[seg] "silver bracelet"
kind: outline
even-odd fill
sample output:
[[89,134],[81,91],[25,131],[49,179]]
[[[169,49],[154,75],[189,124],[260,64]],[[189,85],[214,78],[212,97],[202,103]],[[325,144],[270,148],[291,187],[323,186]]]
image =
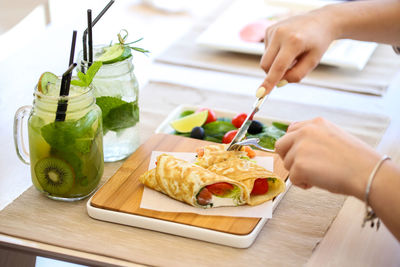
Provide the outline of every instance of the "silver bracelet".
[[400,47],[398,46],[392,46],[392,47],[394,51],[397,55],[400,55]]
[[365,193],[365,197],[366,211],[365,216],[363,220],[362,227],[364,227],[366,223],[366,222],[371,221],[370,226],[373,227],[375,226],[375,220],[377,219],[376,225],[377,229],[378,230],[380,226],[380,221],[371,207],[370,208],[369,201],[369,195],[373,179],[375,178],[377,172],[385,160],[388,160],[392,158],[388,157],[390,156],[384,155],[382,157],[375,166],[369,177]]

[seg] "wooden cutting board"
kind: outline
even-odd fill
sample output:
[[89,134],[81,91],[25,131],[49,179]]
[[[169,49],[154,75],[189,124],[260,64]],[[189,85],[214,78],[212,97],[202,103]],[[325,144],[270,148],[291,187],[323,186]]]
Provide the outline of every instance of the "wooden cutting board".
[[[237,235],[246,235],[252,232],[260,220],[260,218],[228,217],[226,216],[208,216],[189,213],[162,212],[140,208],[143,191],[143,186],[138,179],[140,175],[147,171],[152,151],[179,152],[195,152],[196,148],[212,143],[210,142],[184,137],[166,134],[154,134],[131,155],[117,171],[95,194],[92,198],[90,203],[93,207],[108,210],[137,215],[179,223]],[[257,155],[262,156],[274,156],[274,172],[278,174],[282,179],[286,180],[288,176],[288,171],[284,169],[282,160],[276,154],[257,151]]]

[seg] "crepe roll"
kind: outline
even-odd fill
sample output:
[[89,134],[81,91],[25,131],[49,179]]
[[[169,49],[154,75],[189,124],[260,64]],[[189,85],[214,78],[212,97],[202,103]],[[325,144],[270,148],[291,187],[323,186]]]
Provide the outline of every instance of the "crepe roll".
[[285,183],[275,174],[258,165],[254,161],[235,158],[214,164],[207,169],[219,175],[225,176],[240,182],[245,185],[250,195],[247,201],[247,205],[258,205],[274,198],[274,197],[285,191]]
[[163,193],[175,199],[186,203],[196,207],[208,208],[224,206],[236,206],[245,204],[249,196],[247,189],[242,183],[223,176],[219,175],[199,166],[163,153],[157,159],[156,168],[152,169],[141,175],[139,179],[145,186]]
[[217,144],[215,145],[209,145],[204,147],[197,150],[197,159],[196,164],[204,168],[207,168],[212,165],[216,163],[222,162],[234,158],[240,158],[247,157],[247,153],[244,151],[226,151],[227,145],[225,144]]

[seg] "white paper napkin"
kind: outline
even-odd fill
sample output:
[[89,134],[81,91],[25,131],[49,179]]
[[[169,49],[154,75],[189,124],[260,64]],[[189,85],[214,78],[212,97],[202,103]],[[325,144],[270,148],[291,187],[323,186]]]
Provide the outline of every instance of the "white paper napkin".
[[[160,211],[169,212],[194,213],[204,215],[225,216],[244,217],[267,218],[272,218],[272,200],[256,206],[249,206],[247,205],[235,207],[222,207],[207,209],[197,208],[173,199],[157,191],[145,187],[144,190],[140,206],[141,208]],[[164,153],[175,156],[176,157],[191,162],[195,162],[195,153],[169,152],[153,151],[150,160],[149,169],[155,168],[156,157]],[[254,160],[260,165],[270,171],[273,171],[273,157],[255,157]]]

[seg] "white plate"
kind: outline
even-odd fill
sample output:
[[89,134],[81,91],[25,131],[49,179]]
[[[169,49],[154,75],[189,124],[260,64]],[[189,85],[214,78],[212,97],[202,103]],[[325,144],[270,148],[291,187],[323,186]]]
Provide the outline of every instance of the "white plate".
[[[208,229],[153,218],[98,208],[94,207],[90,205],[91,197],[87,203],[87,210],[90,217],[100,220],[127,225],[156,231],[196,239],[209,242],[239,248],[246,248],[252,245],[262,228],[269,219],[262,217],[252,232],[246,235],[236,235]],[[185,105],[181,105],[171,112],[167,118],[162,122],[155,132],[171,134],[175,131],[169,126],[169,122],[179,117],[180,113],[186,110],[197,110],[201,106]],[[286,190],[273,200],[273,212],[291,185],[290,179],[286,179]],[[271,125],[274,122],[290,123],[279,119],[260,117],[255,116],[254,118],[267,125]],[[213,109],[218,117],[232,117],[236,115],[236,112],[218,109]]]
[[[240,39],[239,34],[240,30],[248,24],[262,18],[270,17],[284,13],[288,11],[287,6],[293,6],[292,2],[300,2],[294,0],[290,1],[271,1],[273,5],[269,4],[267,5],[264,0],[238,0],[233,4],[212,24],[197,38],[196,43],[207,48],[237,52],[251,54],[262,55],[264,51],[264,43],[256,43],[246,42]],[[363,69],[377,46],[377,44],[372,42],[364,42],[344,39],[333,42],[322,58],[320,62],[322,64],[359,70]],[[308,4],[294,5],[295,9],[307,9],[320,6],[326,3],[330,3],[335,1],[318,1],[314,0]],[[281,6],[276,4],[281,2]]]

